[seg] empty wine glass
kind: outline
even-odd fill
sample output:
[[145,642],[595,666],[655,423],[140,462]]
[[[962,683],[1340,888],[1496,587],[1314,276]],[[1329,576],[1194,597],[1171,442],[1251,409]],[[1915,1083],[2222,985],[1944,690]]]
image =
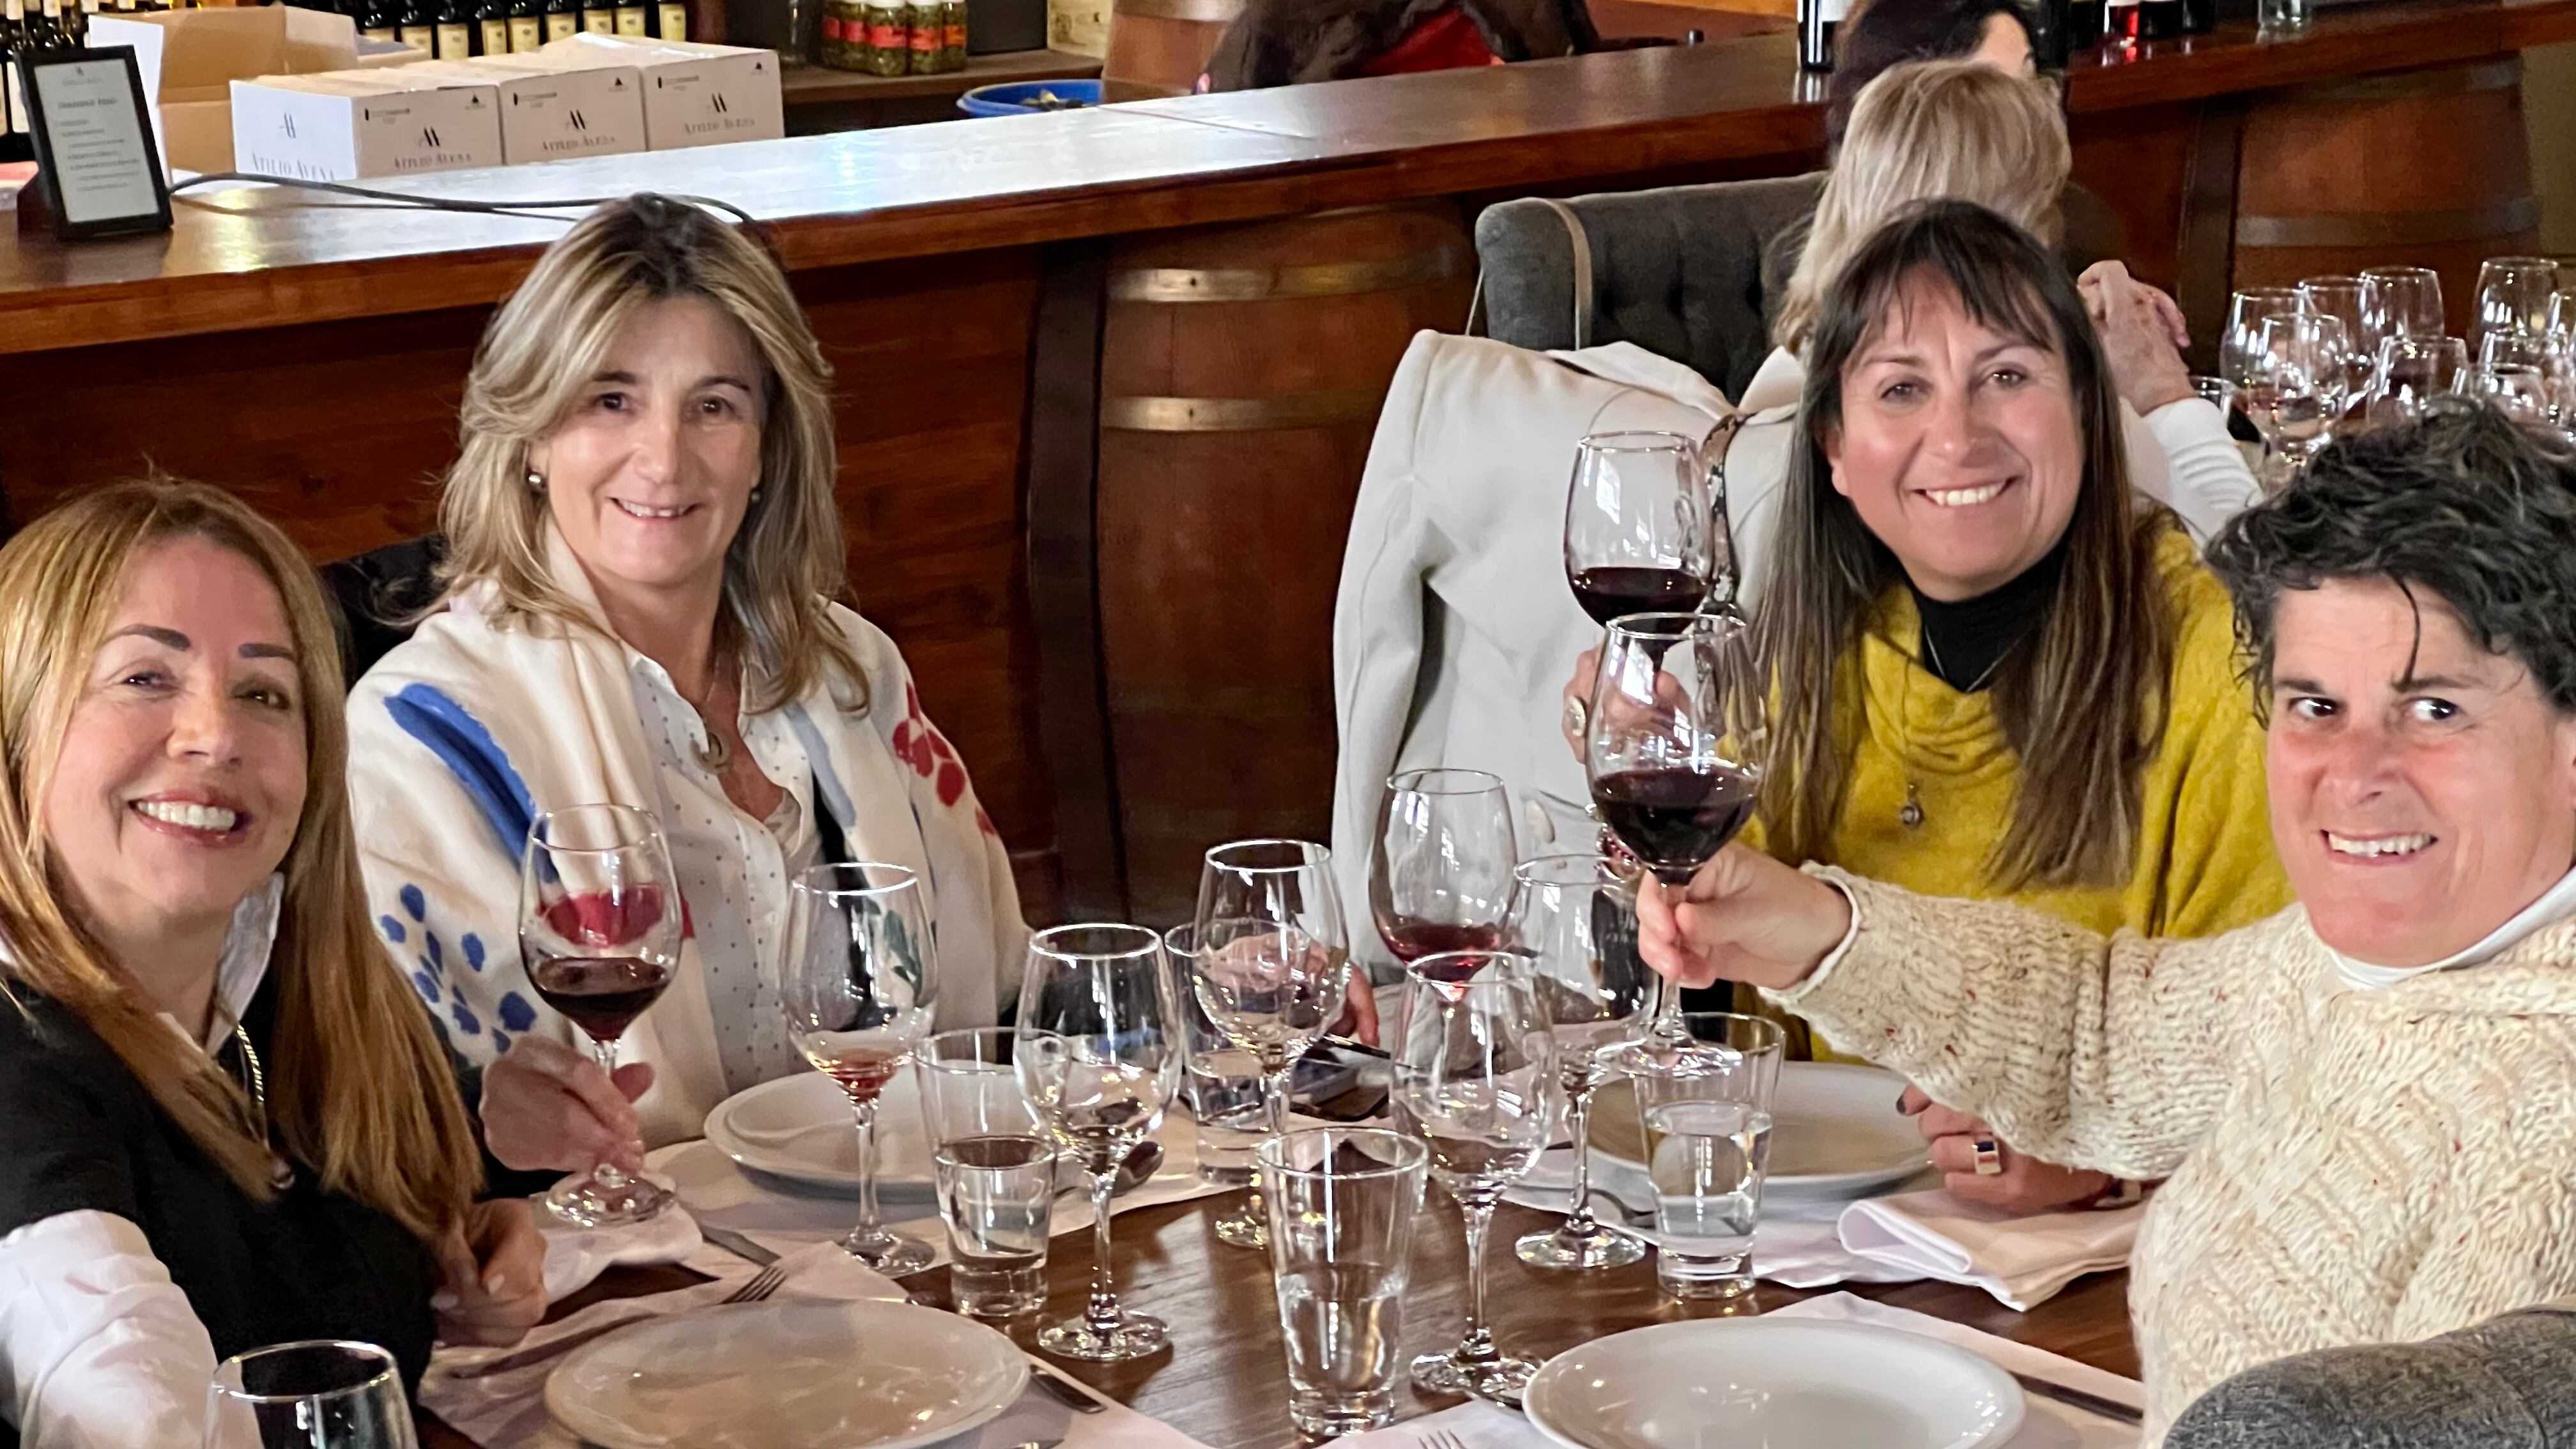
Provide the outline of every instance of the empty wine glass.
[[1497,1347],[1487,1322],[1485,1247],[1494,1211],[1504,1192],[1527,1173],[1551,1137],[1551,1100],[1557,1076],[1554,1045],[1535,1001],[1525,959],[1512,953],[1468,951],[1425,956],[1406,973],[1402,1025],[1393,1054],[1392,1112],[1401,1129],[1420,1138],[1428,1149],[1430,1176],[1461,1206],[1470,1279],[1467,1319],[1459,1346],[1445,1354],[1424,1354],[1411,1364],[1412,1381],[1421,1391],[1516,1399],[1537,1365]]
[[1031,936],[1015,1024],[1018,1045],[1013,1058],[1024,1090],[1052,1139],[1089,1176],[1094,1220],[1093,1286],[1081,1315],[1051,1324],[1037,1335],[1040,1348],[1065,1357],[1102,1362],[1139,1358],[1161,1351],[1170,1341],[1162,1320],[1123,1309],[1117,1298],[1112,1244],[1110,1198],[1119,1170],[1134,1149],[1158,1127],[1182,1073],[1184,1057],[1160,936],[1140,926],[1116,924],[1060,926]]
[[2529,423],[2552,423],[2559,417],[2554,362],[2545,338],[2541,334],[2501,328],[2487,332],[2482,343],[2472,390],[2518,421]]
[[1565,570],[1578,603],[1598,624],[1638,610],[1696,610],[1709,593],[1724,552],[1708,481],[1708,469],[1698,441],[1680,434],[1657,432],[1605,432],[1580,440],[1568,497],[1564,538]]
[[2264,318],[2257,352],[2248,367],[2254,380],[2245,390],[2248,413],[2287,462],[2287,476],[2298,475],[2328,441],[2350,397],[2346,364],[2349,342],[2339,319],[2308,314],[2291,316],[2275,315]]
[[1656,978],[1637,953],[1633,893],[1611,862],[1598,853],[1546,855],[1514,870],[1513,946],[1530,961],[1532,989],[1557,1050],[1560,1079],[1567,1103],[1572,1173],[1570,1210],[1559,1228],[1524,1235],[1513,1245],[1520,1261],[1548,1269],[1594,1269],[1636,1262],[1645,1250],[1637,1239],[1602,1226],[1590,1212],[1588,1141],[1591,1097],[1611,1073],[1603,1056],[1638,1036],[1657,1000]]
[[2439,276],[2430,269],[2418,267],[2388,266],[2368,268],[2361,271],[2363,346],[2375,349],[2379,343],[2392,336],[2439,337],[2447,333]]
[[[1285,1132],[1294,1063],[1325,1034],[1344,1007],[1350,981],[1347,932],[1328,848],[1310,842],[1255,839],[1215,847],[1204,859],[1193,932],[1195,951],[1188,978],[1200,1007],[1225,1039],[1254,1055],[1264,1075],[1268,1130],[1273,1137]],[[1220,1239],[1238,1247],[1263,1247],[1267,1241],[1266,1215],[1256,1179],[1240,1211],[1214,1225]]]
[[2547,257],[2509,256],[2488,259],[2481,264],[2471,340],[2482,347],[2486,338],[2498,332],[2546,333],[2552,303],[2557,290],[2557,265]]
[[393,1356],[379,1346],[355,1341],[301,1341],[257,1349],[230,1357],[217,1368],[210,1387],[204,1449],[416,1449],[415,1424]]
[[2358,397],[2369,387],[2375,363],[2375,348],[2368,342],[2362,314],[2362,285],[2358,276],[2330,275],[2303,279],[2298,289],[2308,311],[2315,315],[2333,317],[2342,323],[2348,344],[2346,356],[2347,396]]
[[2240,390],[2252,382],[2248,368],[2258,345],[2261,322],[2265,317],[2277,314],[2296,315],[2307,311],[2307,300],[2297,288],[2248,288],[2232,293],[2226,325],[2220,339],[2220,376]]
[[928,1268],[935,1254],[928,1244],[885,1228],[878,1210],[874,1129],[881,1090],[930,1032],[937,975],[928,911],[915,872],[898,865],[858,862],[819,865],[801,873],[791,886],[786,944],[779,963],[779,996],[790,1037],[807,1062],[838,1085],[849,1099],[857,1135],[858,1221],[840,1243],[858,1260],[890,1276]]
[[2419,417],[2435,396],[2462,391],[2469,378],[2465,341],[2454,337],[2393,336],[2381,341],[2364,412],[2365,421],[2373,426],[2412,421]]
[[[1732,615],[1642,614],[1619,619],[1609,627],[1587,719],[1585,758],[1592,803],[1622,847],[1667,886],[1683,885],[1750,820],[1759,794],[1769,683],[1756,660],[1751,625]],[[1662,985],[1653,1034],[1678,1034],[1679,990]]]
[[1440,951],[1495,948],[1500,945],[1511,897],[1516,858],[1507,793],[1500,778],[1482,770],[1426,769],[1401,772],[1388,780],[1374,837],[1369,885],[1372,920],[1387,949],[1403,964]]
[[[533,820],[523,854],[518,932],[523,970],[538,996],[587,1035],[602,1070],[614,1074],[620,1037],[663,993],[677,968],[682,945],[683,909],[667,844],[655,817],[640,808],[614,804],[583,804],[545,813]],[[602,1161],[588,1175],[559,1183],[545,1198],[550,1211],[565,1221],[590,1227],[641,1222],[668,1208],[673,1197],[661,1187]]]

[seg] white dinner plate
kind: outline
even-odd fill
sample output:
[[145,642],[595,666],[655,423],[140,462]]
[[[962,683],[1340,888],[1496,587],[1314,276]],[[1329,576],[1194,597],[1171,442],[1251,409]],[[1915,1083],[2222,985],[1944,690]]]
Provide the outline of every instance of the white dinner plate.
[[[856,1132],[848,1099],[837,1085],[816,1071],[766,1082],[730,1097],[709,1112],[704,1135],[738,1166],[829,1191],[853,1195],[858,1189]],[[879,1195],[932,1201],[934,1172],[921,1111],[916,1069],[908,1065],[889,1079],[881,1091],[874,1135]]]
[[1020,1350],[1000,1332],[960,1316],[904,1303],[858,1302],[774,1302],[726,1306],[639,1322],[576,1350],[546,1380],[545,1407],[560,1426],[602,1449],[910,1449],[964,1433],[998,1416],[1020,1396],[1030,1373]]
[[[1846,1063],[1784,1062],[1775,1092],[1766,1199],[1843,1200],[1867,1196],[1910,1178],[1927,1164],[1927,1148],[1913,1121],[1896,1111],[1904,1080],[1878,1068]],[[1596,1152],[1644,1171],[1633,1098],[1622,1083],[1615,1082],[1601,1090],[1592,1131]]]
[[1557,1355],[1532,1378],[1523,1397],[1528,1418],[1553,1442],[1574,1449],[1964,1449],[2003,1443],[2016,1431],[2025,1413],[2022,1391],[2008,1375],[1980,1356],[1937,1340],[1880,1326],[1757,1319],[1694,1319],[1612,1334]]

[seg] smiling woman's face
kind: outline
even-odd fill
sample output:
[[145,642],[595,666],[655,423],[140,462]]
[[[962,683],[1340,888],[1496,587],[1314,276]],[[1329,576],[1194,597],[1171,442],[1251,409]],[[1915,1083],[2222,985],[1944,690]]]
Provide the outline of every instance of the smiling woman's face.
[[2086,447],[2063,355],[1971,319],[1953,287],[1920,275],[1904,285],[1879,328],[1847,361],[1841,375],[1841,422],[1823,439],[1833,487],[1851,501],[1866,528],[1892,551],[1922,594],[1945,601],[1975,597],[2009,582],[2048,554],[2067,533],[2081,488]]

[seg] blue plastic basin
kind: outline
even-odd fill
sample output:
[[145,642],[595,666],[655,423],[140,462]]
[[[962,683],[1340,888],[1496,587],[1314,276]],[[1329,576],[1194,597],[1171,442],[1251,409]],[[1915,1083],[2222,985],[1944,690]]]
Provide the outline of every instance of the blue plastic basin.
[[1041,108],[1028,104],[1042,92],[1050,92],[1061,99],[1089,106],[1102,104],[1101,81],[1096,78],[1013,82],[988,85],[965,92],[957,101],[958,108],[968,116],[1002,116],[1034,113]]

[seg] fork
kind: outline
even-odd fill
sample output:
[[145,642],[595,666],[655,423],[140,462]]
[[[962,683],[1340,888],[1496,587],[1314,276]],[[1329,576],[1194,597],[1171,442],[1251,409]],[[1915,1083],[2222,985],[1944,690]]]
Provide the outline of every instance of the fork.
[[1417,1449],[1466,1449],[1466,1444],[1451,1431],[1434,1429],[1425,1434],[1418,1443]]
[[[641,1320],[629,1316],[538,1345],[455,1370],[450,1377],[462,1380],[478,1379],[517,1370],[558,1357],[593,1340]],[[771,1297],[783,1286],[786,1275],[782,1266],[772,1263],[720,1301],[722,1305],[759,1303]]]

